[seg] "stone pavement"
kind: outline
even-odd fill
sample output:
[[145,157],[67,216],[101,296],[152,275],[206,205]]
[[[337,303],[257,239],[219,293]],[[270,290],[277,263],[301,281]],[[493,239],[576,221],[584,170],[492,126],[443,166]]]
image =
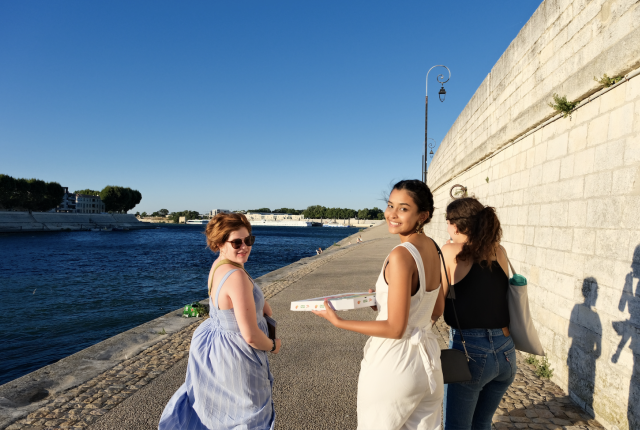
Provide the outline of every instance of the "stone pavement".
[[[366,290],[374,285],[384,258],[397,242],[397,238],[388,236],[384,226],[361,233],[366,243],[341,248],[314,263],[306,265],[263,287],[279,323],[279,335],[283,340],[283,351],[269,359],[275,378],[276,429],[356,429],[356,405],[357,379],[366,336],[333,328],[325,321],[310,313],[289,311],[289,303],[293,300],[343,292]],[[191,334],[202,320],[198,321],[97,377],[52,399],[45,405],[25,418],[11,425],[7,429],[89,428],[93,430],[112,429],[155,429],[165,404],[184,380]],[[505,396],[494,418],[495,428],[579,429],[602,428],[581,410],[553,383],[538,379],[520,354],[517,362],[520,368],[516,380]],[[345,317],[356,319],[374,319],[375,313],[367,308],[343,313]],[[445,347],[447,328],[441,321],[437,326],[442,338],[441,347]]]
[[568,395],[552,382],[537,377],[533,370],[533,366],[526,363],[524,354],[518,353],[517,357],[518,373],[514,382],[503,398],[493,420],[496,429],[511,429],[515,428],[532,429],[569,429],[573,430],[582,429],[603,429],[601,425],[575,404]]

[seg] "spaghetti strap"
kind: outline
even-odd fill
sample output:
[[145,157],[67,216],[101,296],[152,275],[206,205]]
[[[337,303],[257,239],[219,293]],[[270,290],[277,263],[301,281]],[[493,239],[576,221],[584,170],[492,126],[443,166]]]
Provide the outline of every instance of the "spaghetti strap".
[[210,280],[208,288],[208,293],[210,297],[212,292],[213,279],[213,275],[214,275],[216,270],[221,266],[225,264],[229,264],[239,268],[243,270],[247,275],[252,282],[253,282],[253,280],[249,274],[243,266],[237,263],[231,261],[227,259],[224,259],[216,264],[210,276],[211,276],[211,280]]
[[216,309],[218,309],[219,311],[218,299],[221,289],[222,286],[229,276],[233,273],[239,269],[233,269],[231,270],[225,274],[218,286],[215,298],[215,302]]

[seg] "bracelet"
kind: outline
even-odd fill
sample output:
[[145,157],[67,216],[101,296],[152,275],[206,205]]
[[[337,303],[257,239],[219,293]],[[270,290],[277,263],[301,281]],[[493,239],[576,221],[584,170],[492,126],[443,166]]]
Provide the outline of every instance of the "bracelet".
[[269,351],[271,352],[275,351],[276,347],[276,344],[275,339],[272,339],[273,345],[272,349]]

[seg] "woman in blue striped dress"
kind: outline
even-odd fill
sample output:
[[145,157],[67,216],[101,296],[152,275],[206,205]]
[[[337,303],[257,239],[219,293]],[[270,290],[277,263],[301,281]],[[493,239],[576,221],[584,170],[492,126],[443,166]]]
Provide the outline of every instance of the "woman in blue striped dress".
[[272,397],[273,376],[270,372],[267,351],[278,353],[281,346],[280,339],[270,340],[264,315],[271,316],[272,312],[262,293],[244,269],[255,239],[251,234],[251,226],[244,214],[222,214],[215,215],[206,228],[207,244],[214,252],[221,252],[212,266],[209,276],[209,295],[210,317],[199,326],[194,333],[190,347],[186,381],[171,398],[160,419],[159,429],[214,430],[273,430],[275,421],[275,413]]

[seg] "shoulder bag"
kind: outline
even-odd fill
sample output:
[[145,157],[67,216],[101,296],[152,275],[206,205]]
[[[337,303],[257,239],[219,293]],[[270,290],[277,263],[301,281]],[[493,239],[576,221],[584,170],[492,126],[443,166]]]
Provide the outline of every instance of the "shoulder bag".
[[272,317],[265,315],[264,316],[264,317],[267,323],[268,329],[268,337],[273,340],[277,339],[276,338],[276,331],[277,323]]
[[508,297],[508,306],[510,322],[509,327],[510,334],[517,350],[536,355],[545,356],[544,350],[540,341],[532,319],[529,306],[527,286],[527,280],[524,276],[517,274],[505,251],[505,254],[513,275],[509,280]]
[[[464,352],[453,348],[441,350],[441,364],[443,375],[444,384],[466,382],[471,381],[472,377],[469,367],[469,360],[471,360],[466,349],[465,340],[460,329],[461,340]],[[432,239],[442,262],[444,269],[446,280],[449,287],[449,291],[447,297],[451,302],[453,308],[457,326],[460,327],[454,303],[455,297],[454,287],[450,284],[444,258],[438,245]]]

